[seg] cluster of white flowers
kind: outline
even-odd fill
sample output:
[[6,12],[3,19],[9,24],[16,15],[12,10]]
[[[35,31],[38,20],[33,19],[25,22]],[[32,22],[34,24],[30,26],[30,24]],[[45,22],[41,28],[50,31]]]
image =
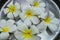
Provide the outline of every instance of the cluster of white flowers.
[[[43,32],[44,31],[46,31],[47,26],[50,30],[50,31],[54,33],[58,28],[59,20],[59,18],[58,20],[52,12],[49,12],[49,16],[48,14],[45,7],[46,7],[46,4],[41,0],[26,0],[26,3],[25,4],[16,2],[15,1],[15,4],[13,0],[8,4],[7,5],[4,9],[3,11],[5,16],[6,14],[5,18],[8,18],[8,20],[4,19],[0,20],[0,30],[1,34],[0,35],[0,39],[8,39],[11,33],[12,34],[13,34],[17,40],[41,40],[41,38],[37,35]],[[2,36],[3,36],[3,37],[2,38]]]

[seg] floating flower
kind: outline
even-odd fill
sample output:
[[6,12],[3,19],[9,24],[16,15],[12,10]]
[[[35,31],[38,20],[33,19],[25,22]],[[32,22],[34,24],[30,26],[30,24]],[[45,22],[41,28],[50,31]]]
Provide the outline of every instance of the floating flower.
[[[26,3],[23,3],[21,4],[21,10],[22,10],[22,12],[29,8],[28,7],[31,8],[31,10],[34,10],[34,14],[38,16],[38,18],[43,18],[43,19],[46,18],[47,15],[47,11],[46,11],[45,7],[42,7],[42,6],[44,6],[43,4],[44,4],[44,2],[42,2],[41,7],[39,6],[36,8],[34,6],[29,5],[29,3],[26,2]],[[39,0],[34,0],[34,2],[37,1],[39,2]],[[30,1],[32,0],[28,0],[31,3]],[[33,1],[33,0],[32,1]],[[39,5],[40,5],[40,4]]]
[[[14,26],[15,21],[13,20],[9,20],[7,21],[3,19],[4,20],[0,20],[0,30],[1,34],[0,35],[0,39],[7,39],[9,37],[9,33],[12,33],[16,31],[17,29],[15,24]],[[3,36],[3,37],[2,38],[2,36]]]
[[[39,20],[37,16],[34,15],[38,15],[33,9],[29,7],[29,8],[24,9],[20,14],[20,18],[24,21],[24,20],[28,20],[34,24],[38,24],[39,22]],[[28,23],[29,23],[29,22],[28,21]]]
[[48,16],[39,24],[37,26],[41,33],[41,29],[42,31],[47,29],[45,28],[48,26],[52,33],[53,31],[53,33],[58,29],[59,25],[58,27],[59,23],[59,21],[56,17],[55,19],[55,15],[51,12],[49,12],[49,16]]
[[14,5],[12,0],[7,6],[7,8],[4,8],[4,13],[7,14],[8,19],[9,18],[13,18],[18,16],[20,7],[20,4],[16,2]]
[[16,34],[14,34],[17,40],[40,40],[40,37],[36,35],[40,33],[39,32],[36,26],[33,25],[29,26],[28,26],[21,21],[19,22],[21,23],[17,23],[18,30],[14,33]]
[[25,0],[34,8],[42,8],[46,6],[46,4],[41,0]]

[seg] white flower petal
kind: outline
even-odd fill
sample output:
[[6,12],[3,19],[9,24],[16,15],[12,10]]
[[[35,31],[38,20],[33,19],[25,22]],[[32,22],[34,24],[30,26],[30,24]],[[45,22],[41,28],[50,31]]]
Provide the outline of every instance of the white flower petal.
[[17,11],[13,13],[14,17],[16,17],[20,14],[19,10],[15,10]]
[[12,13],[8,13],[7,16],[7,17],[12,19],[13,18],[13,14]]
[[45,30],[46,30],[47,25],[43,22],[45,21],[41,22],[41,23],[37,25],[37,27],[41,33],[42,32]]
[[28,40],[40,40],[42,39],[38,36],[33,36],[33,37]]
[[42,0],[31,0],[33,1],[29,0],[25,0],[30,4],[34,4],[34,2],[38,1],[39,2]]
[[47,17],[47,13],[41,12],[43,13],[39,13],[41,14],[37,17],[45,19]]
[[7,25],[10,26],[14,25],[15,21],[10,19],[10,20],[7,21]]
[[48,25],[49,29],[54,33],[58,28],[58,26],[54,24],[53,25],[52,23]]
[[5,8],[4,11],[5,14],[7,14],[9,10],[7,9],[9,8]]
[[[44,17],[44,15],[46,15],[47,13],[45,12],[46,11],[45,8],[37,8],[36,10],[35,8],[32,8],[33,11],[34,11],[34,15],[38,15],[38,16],[41,16]],[[43,15],[43,16],[42,16]]]
[[54,17],[51,21],[51,23],[57,24],[58,26],[59,22],[59,19],[55,18]]
[[45,7],[47,5],[43,2],[42,3],[41,1],[39,6],[41,7]]
[[22,32],[16,31],[14,34],[17,39],[19,40],[23,40],[24,38],[22,34]]
[[46,18],[48,14],[45,9],[46,8],[40,8],[40,12],[38,13],[40,13],[38,17],[41,18],[45,19]]
[[32,25],[30,29],[33,31],[33,34],[38,34],[39,32],[38,28],[34,25]]
[[40,12],[43,12],[41,11],[45,12],[46,10],[46,9],[42,7],[38,9],[40,9]]
[[22,20],[26,20],[24,19],[26,18],[24,13],[20,13],[20,15],[19,15]]
[[52,20],[55,16],[54,13],[53,14],[50,10],[49,12],[49,16]]
[[15,5],[17,9],[20,9],[20,5],[17,1],[15,4]]
[[4,40],[8,38],[9,37],[9,33],[1,33],[0,36],[0,40]]
[[31,19],[32,23],[34,24],[38,24],[39,23],[39,19],[35,16],[34,15]]
[[3,31],[2,28],[0,28],[0,32]]
[[0,20],[0,27],[2,27],[6,26],[6,20],[2,19],[4,20]]
[[20,22],[17,23],[17,27],[20,31],[24,31],[24,29],[28,29],[29,28],[25,25],[27,24],[25,24],[20,21]]
[[24,24],[29,25],[31,25],[31,21],[29,19],[25,19],[24,22]]
[[20,26],[24,23],[20,20],[15,23],[19,26]]
[[8,32],[15,32],[17,29],[16,25],[11,26],[13,27],[10,26],[10,31]]
[[31,4],[31,2],[32,4],[34,0],[30,1],[32,0],[26,0],[27,2]]
[[23,4],[21,4],[21,9],[24,10],[27,8],[29,8],[31,6],[27,3]]
[[37,8],[39,9],[32,8],[33,12],[34,10],[34,15],[39,15],[40,14],[40,10],[42,9]]
[[10,7],[9,6],[13,5],[13,0],[6,6]]

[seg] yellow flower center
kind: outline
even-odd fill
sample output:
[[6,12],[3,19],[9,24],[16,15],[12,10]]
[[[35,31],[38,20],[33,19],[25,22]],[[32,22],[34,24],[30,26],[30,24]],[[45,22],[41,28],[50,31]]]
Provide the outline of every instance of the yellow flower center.
[[31,18],[33,15],[33,11],[31,10],[26,10],[26,14],[25,12],[27,18]]
[[10,6],[9,7],[9,12],[14,13],[12,12],[16,12],[16,7],[12,5]]
[[34,2],[34,6],[36,9],[39,5],[39,2]]
[[9,32],[9,27],[4,27],[3,30],[3,32]]
[[24,30],[24,32],[23,36],[27,39],[32,38],[32,30],[26,30],[28,29]]
[[44,20],[46,24],[49,24],[51,20],[50,17],[48,17]]

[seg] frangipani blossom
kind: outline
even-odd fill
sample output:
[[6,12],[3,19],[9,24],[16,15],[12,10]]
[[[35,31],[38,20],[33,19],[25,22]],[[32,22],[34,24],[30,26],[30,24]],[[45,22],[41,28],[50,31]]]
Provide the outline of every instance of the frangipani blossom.
[[[14,25],[15,21],[13,20],[9,20],[7,21],[3,19],[1,20],[0,21],[0,33],[1,31],[0,35],[0,39],[7,39],[9,37],[9,33],[14,33],[17,29],[16,25]],[[3,36],[3,37],[2,38],[2,36]]]
[[16,34],[14,34],[17,40],[40,40],[40,37],[36,35],[39,34],[39,31],[36,26],[32,25],[31,26],[27,26],[27,25],[20,21],[20,23],[17,23],[18,30],[14,33]]
[[41,1],[43,0],[25,0],[34,8],[42,8],[46,6],[47,5],[43,2]]
[[31,8],[29,7],[25,9],[20,13],[20,18],[24,21],[25,20],[29,20],[28,24],[30,22],[32,22],[34,24],[38,24],[40,20],[39,20],[37,16],[34,15],[39,15]]
[[41,33],[41,29],[43,31],[44,29],[45,31],[47,27],[48,25],[48,27],[51,31],[52,32],[54,33],[56,30],[57,32],[57,30],[59,26],[58,27],[59,23],[59,19],[56,18],[54,14],[50,11],[49,14],[49,16],[44,19],[41,23],[37,25],[37,27],[40,31]]
[[47,14],[45,7],[47,5],[41,0],[25,0],[29,3],[27,4],[31,4],[30,5],[33,10],[35,10],[35,13],[36,11],[39,16],[37,17],[45,19],[43,18],[46,18]]
[[[42,19],[46,18],[47,14],[47,12],[45,8],[44,7],[40,8],[34,8],[27,3],[23,4],[21,4],[21,8],[22,12],[23,12],[29,9],[33,11],[35,16],[36,15],[39,17],[37,18],[42,18]],[[20,14],[20,15],[25,16],[21,14],[23,14],[24,13]],[[28,10],[28,12],[29,12],[29,11]]]
[[13,20],[13,18],[18,16],[20,8],[20,5],[17,1],[14,5],[13,2],[13,0],[7,5],[7,8],[4,8],[4,13],[8,15],[7,16],[8,18],[12,18]]

